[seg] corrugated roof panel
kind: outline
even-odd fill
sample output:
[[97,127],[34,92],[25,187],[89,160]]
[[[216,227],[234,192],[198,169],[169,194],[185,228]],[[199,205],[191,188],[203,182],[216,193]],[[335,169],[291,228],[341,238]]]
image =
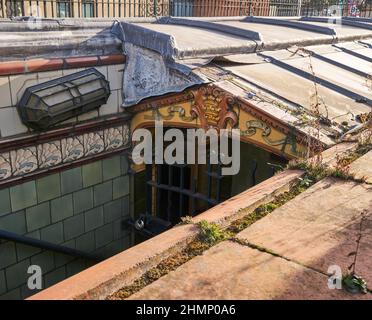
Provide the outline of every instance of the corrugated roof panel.
[[[240,77],[258,85],[288,100],[300,105],[311,111],[311,97],[315,91],[313,82],[284,69],[269,63],[263,63],[265,64],[232,66],[224,66],[225,69]],[[349,124],[353,123],[351,115],[344,115],[349,112],[355,115],[362,113],[366,113],[371,111],[371,107],[347,97],[337,92],[324,87],[320,85],[317,85],[319,95],[327,106],[327,110],[321,107],[322,114],[326,116],[327,112],[330,119],[336,118],[335,121],[339,123],[347,120]]]
[[[310,73],[311,73],[310,62],[311,61],[312,68],[315,75],[332,83],[364,96],[372,99],[372,93],[366,85],[366,78],[353,73],[336,66],[313,57],[310,59],[307,57],[301,58],[297,56],[289,59],[283,58],[283,52],[287,53],[288,57],[289,58],[293,55],[284,49],[282,52],[277,51],[271,52],[265,52],[265,55],[280,59],[289,65]],[[364,65],[364,71],[371,71],[371,64],[361,61],[360,65]],[[344,62],[346,62],[347,58]]]
[[[327,46],[328,50],[324,50],[323,48],[317,47],[316,48],[312,47],[308,49],[334,61],[351,67],[357,70],[364,72],[368,74],[372,74],[372,64],[367,62],[367,61],[342,51],[340,51],[334,47]],[[359,50],[353,50],[353,52],[360,53]]]

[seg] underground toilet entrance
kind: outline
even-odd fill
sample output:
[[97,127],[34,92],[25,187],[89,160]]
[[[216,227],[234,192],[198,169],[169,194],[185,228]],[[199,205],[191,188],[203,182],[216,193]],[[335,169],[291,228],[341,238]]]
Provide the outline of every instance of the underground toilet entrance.
[[132,229],[134,233],[135,245],[169,229],[181,222],[183,217],[193,217],[273,176],[275,172],[286,166],[288,161],[284,158],[245,142],[240,142],[240,169],[236,175],[221,175],[223,164],[211,164],[209,160],[209,150],[207,145],[207,152],[206,163],[190,165],[186,164],[157,164],[133,165],[134,180],[133,196],[134,200],[133,217],[125,221],[126,227]]

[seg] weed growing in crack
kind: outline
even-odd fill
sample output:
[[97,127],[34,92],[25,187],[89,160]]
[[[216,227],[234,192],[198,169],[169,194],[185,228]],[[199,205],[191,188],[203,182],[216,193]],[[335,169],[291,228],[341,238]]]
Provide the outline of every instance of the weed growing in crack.
[[112,294],[105,299],[110,300],[120,300],[125,299],[163,276],[176,269],[188,261],[197,256],[201,254],[212,246],[202,241],[196,240],[188,244],[186,248],[180,252],[170,256],[161,261],[159,264],[145,272],[141,277],[137,279],[130,285],[126,286],[122,288],[118,291]]
[[336,156],[336,164],[334,167],[330,167],[326,164],[320,163],[315,164],[304,160],[293,162],[288,165],[288,169],[299,169],[305,171],[305,175],[300,179],[300,186],[304,187],[308,187],[313,184],[327,177],[331,177],[340,179],[345,180],[354,180],[358,182],[364,182],[364,179],[355,179],[354,175],[350,171],[350,165],[353,161],[361,156],[359,153],[354,153],[347,156]]
[[[312,76],[313,88],[313,92],[310,97],[310,102],[311,118],[307,117],[302,117],[303,124],[306,124],[315,129],[315,140],[309,132],[307,136],[307,150],[306,159],[310,159],[310,158],[315,150],[317,153],[315,157],[317,158],[319,157],[318,161],[321,161],[321,153],[323,150],[323,145],[320,138],[322,125],[324,125],[328,127],[331,126],[332,122],[329,118],[328,111],[328,107],[319,93],[318,84],[316,80],[317,76],[316,76],[312,61],[312,57],[313,53],[305,48],[301,47],[294,52],[293,52],[292,56],[299,54],[302,56],[307,57],[309,62],[309,70]],[[325,116],[322,114],[325,113]]]
[[360,243],[362,236],[363,224],[366,218],[367,210],[363,210],[361,214],[361,218],[360,220],[358,233],[356,241],[356,247],[355,251],[349,253],[348,256],[349,257],[353,256],[354,258],[352,264],[348,268],[348,274],[344,275],[342,280],[343,284],[347,291],[354,293],[362,293],[366,294],[368,292],[367,287],[367,283],[362,277],[357,275],[355,271],[356,269],[357,258],[359,253]]
[[200,229],[199,237],[202,242],[205,242],[210,245],[216,244],[218,242],[228,239],[231,235],[227,232],[223,230],[222,230],[220,226],[214,223],[210,223],[205,220],[202,220],[197,224]]

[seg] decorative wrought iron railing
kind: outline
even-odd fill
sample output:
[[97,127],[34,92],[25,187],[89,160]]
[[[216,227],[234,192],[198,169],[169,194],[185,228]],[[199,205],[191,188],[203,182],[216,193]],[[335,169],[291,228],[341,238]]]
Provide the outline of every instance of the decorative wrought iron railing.
[[306,16],[343,16],[366,17],[372,17],[372,0],[303,0],[301,6],[301,15]]
[[372,0],[43,0],[0,0],[0,18],[19,16],[31,16],[47,18],[61,18],[65,17],[84,18],[110,18],[168,16],[194,16],[198,17],[255,15],[260,16],[296,16],[300,15],[329,16],[335,15],[352,16],[372,17]]

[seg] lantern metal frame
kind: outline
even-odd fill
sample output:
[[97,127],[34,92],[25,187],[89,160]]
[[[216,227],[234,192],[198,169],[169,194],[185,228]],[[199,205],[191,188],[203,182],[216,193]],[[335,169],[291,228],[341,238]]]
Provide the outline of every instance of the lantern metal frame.
[[[94,68],[90,68],[85,70],[29,87],[25,91],[17,106],[22,122],[29,127],[39,131],[45,130],[57,124],[69,119],[80,115],[98,108],[103,105],[106,104],[111,92],[109,83],[106,79],[104,75]],[[57,100],[54,104],[49,102],[54,100],[53,99]],[[91,85],[91,90],[86,89]]]

